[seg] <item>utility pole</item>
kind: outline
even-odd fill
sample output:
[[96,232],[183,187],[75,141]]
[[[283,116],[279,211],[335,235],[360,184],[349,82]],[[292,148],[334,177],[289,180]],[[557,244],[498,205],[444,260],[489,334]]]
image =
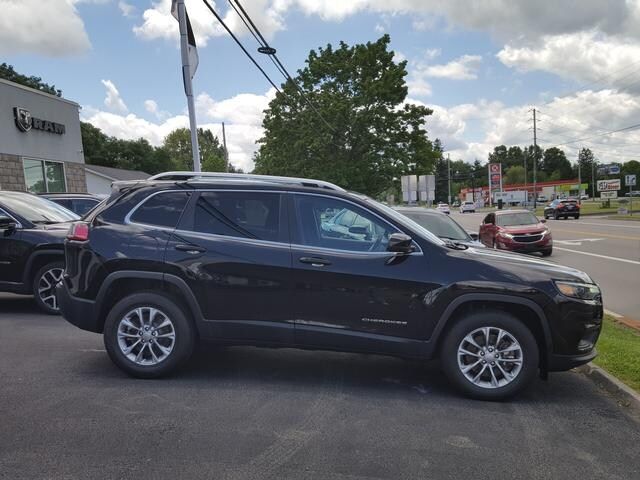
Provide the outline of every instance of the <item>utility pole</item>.
[[224,171],[227,172],[229,171],[229,164],[228,153],[227,149],[226,140],[225,123],[223,122],[222,122],[222,126],[223,144],[224,153],[225,169]]
[[192,78],[192,68],[190,64],[187,18],[184,0],[177,0],[177,8],[180,36],[182,69],[185,92],[187,99],[191,138],[193,161],[193,171],[198,173],[201,171],[200,156],[197,134],[197,128],[193,95]]
[[451,190],[451,173],[450,156],[451,155],[447,154],[448,170],[448,202],[450,206],[451,204],[452,199]]
[[595,158],[592,158],[592,183],[591,181],[592,187],[592,200],[595,201]]
[[537,163],[537,127],[536,114],[536,110],[537,109],[533,108],[533,134],[534,148],[533,171],[533,181],[534,203],[534,212],[537,205],[537,181],[536,177]]
[[581,169],[580,158],[580,154],[578,154],[578,179],[579,189],[578,187],[579,196],[581,195],[580,192],[582,182],[581,179]]

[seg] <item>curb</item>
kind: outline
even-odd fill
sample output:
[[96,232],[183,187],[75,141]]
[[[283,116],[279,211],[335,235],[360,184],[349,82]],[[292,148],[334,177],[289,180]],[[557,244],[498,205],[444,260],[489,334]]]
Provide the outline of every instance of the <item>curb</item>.
[[621,324],[640,333],[640,321],[633,319],[606,309],[604,309],[604,313],[613,317],[614,324],[615,323]]
[[634,410],[640,414],[640,394],[601,368],[591,363],[575,368],[575,370],[584,375],[592,381],[599,387],[603,389],[613,396],[621,405]]

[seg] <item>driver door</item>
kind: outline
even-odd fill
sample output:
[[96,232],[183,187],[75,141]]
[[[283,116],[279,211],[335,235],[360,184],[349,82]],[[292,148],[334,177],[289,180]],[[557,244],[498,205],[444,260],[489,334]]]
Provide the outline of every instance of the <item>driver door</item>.
[[[296,344],[320,348],[389,353],[405,352],[414,347],[411,341],[417,338],[427,319],[420,299],[433,286],[425,281],[429,277],[425,270],[425,260],[421,251],[396,258],[386,250],[389,235],[400,230],[371,212],[352,202],[318,194],[291,194],[290,214],[292,238],[292,267],[293,293],[291,300],[295,329]],[[344,217],[348,217],[350,226],[335,227]]]

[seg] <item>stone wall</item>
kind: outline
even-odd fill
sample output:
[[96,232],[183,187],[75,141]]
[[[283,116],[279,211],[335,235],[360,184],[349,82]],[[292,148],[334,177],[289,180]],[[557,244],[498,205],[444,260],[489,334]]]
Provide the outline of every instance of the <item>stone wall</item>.
[[0,189],[5,190],[12,190],[25,191],[25,182],[23,166],[22,162],[19,156],[4,154],[0,154]]
[[65,165],[67,191],[74,193],[87,193],[87,185],[84,164],[66,162]]

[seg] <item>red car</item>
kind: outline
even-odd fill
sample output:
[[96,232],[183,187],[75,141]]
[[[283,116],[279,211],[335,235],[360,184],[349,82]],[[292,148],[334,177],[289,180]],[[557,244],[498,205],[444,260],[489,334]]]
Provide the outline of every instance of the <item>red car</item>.
[[544,257],[552,254],[553,243],[550,230],[544,224],[547,220],[540,220],[533,214],[526,210],[506,210],[488,214],[480,226],[479,239],[483,244],[489,247],[525,253],[536,252],[541,252]]

